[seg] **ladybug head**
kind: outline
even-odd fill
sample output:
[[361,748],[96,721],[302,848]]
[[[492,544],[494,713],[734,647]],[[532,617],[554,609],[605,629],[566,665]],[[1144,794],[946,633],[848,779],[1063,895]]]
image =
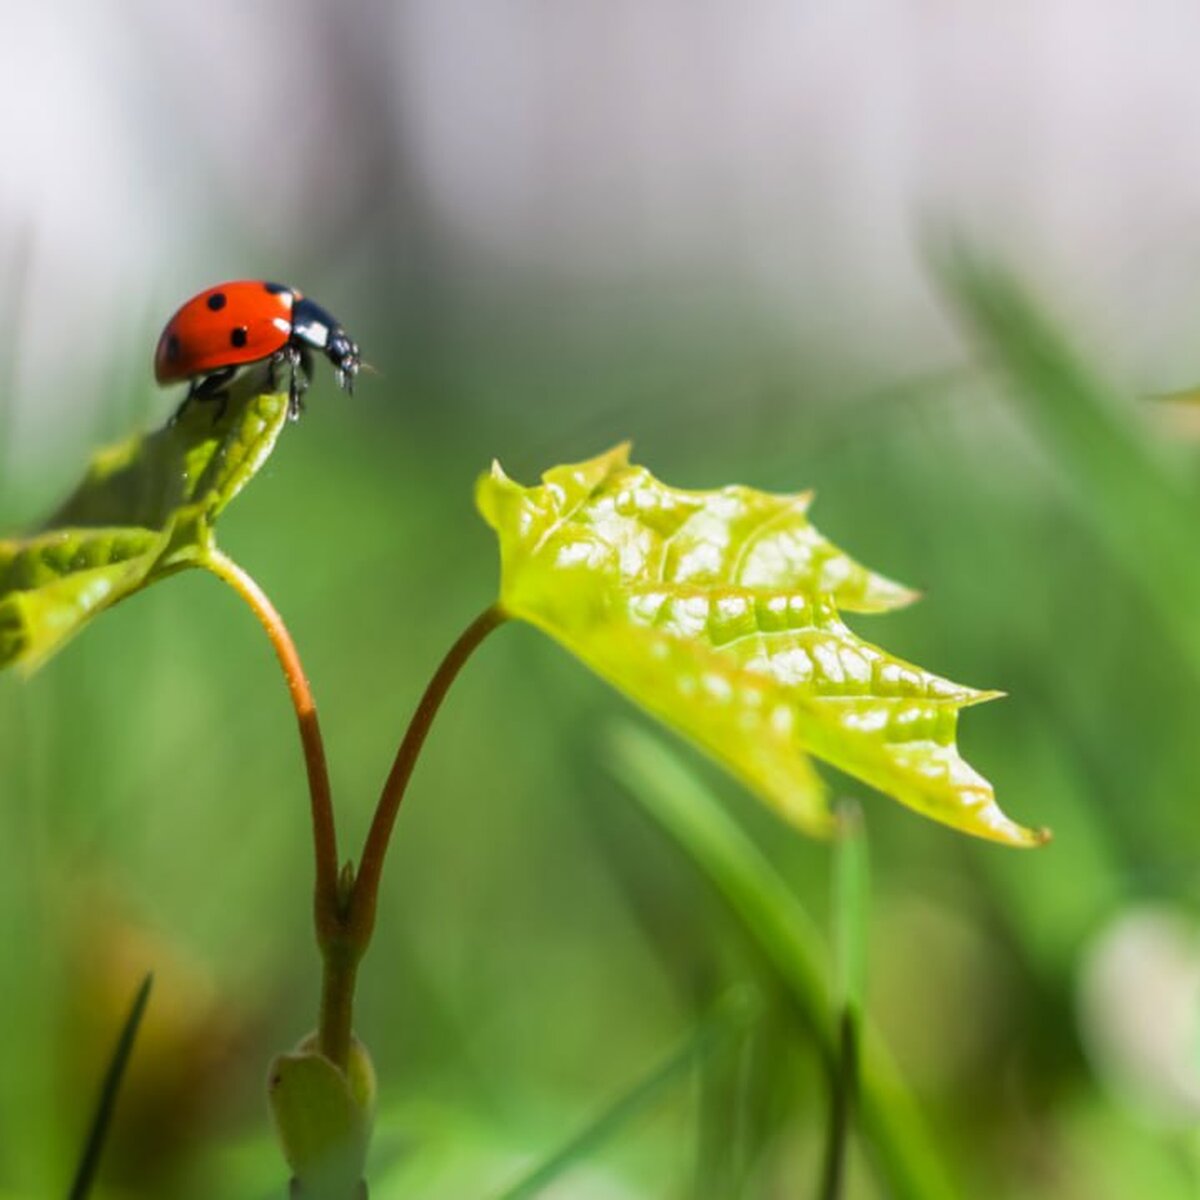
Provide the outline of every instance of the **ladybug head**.
[[292,310],[291,342],[301,348],[317,350],[325,355],[335,368],[339,385],[349,392],[353,390],[353,380],[361,365],[359,348],[336,319],[325,309],[307,297],[297,299]]
[[359,347],[341,327],[334,329],[330,336],[325,353],[335,368],[338,384],[349,393],[353,392],[354,379],[360,368],[361,362]]

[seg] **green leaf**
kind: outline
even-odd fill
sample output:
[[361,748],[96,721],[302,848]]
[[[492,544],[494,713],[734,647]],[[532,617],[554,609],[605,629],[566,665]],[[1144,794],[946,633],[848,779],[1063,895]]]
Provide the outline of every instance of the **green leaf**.
[[156,580],[185,567],[203,565],[212,549],[212,527],[217,516],[257,471],[272,450],[287,417],[286,394],[231,397],[226,412],[213,421],[214,405],[191,404],[173,424],[97,452],[81,484],[39,531],[25,538],[0,540],[0,668],[19,662],[26,670],[36,669],[90,618]]
[[524,487],[507,478],[497,463],[477,484],[477,506],[499,536],[501,556],[500,604],[506,612],[542,629],[642,707],[698,744],[796,826],[825,835],[833,829],[826,791],[810,760],[819,758],[920,812],[959,830],[1013,845],[1038,845],[1047,835],[1017,826],[998,808],[990,785],[958,755],[955,740],[958,710],[998,695],[953,684],[859,639],[840,619],[839,608],[866,613],[890,610],[913,601],[916,594],[860,565],[823,537],[807,519],[811,495],[770,495],[737,485],[713,491],[685,491],[667,486],[628,460],[627,445],[591,460],[550,470],[540,486]]

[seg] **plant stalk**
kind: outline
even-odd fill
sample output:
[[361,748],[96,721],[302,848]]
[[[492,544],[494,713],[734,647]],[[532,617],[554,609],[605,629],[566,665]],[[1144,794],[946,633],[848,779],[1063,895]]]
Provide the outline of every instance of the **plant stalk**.
[[342,940],[322,947],[323,963],[322,987],[318,1031],[318,1048],[319,1052],[344,1071],[348,1063],[353,1034],[353,1004],[358,965],[361,955]]
[[364,846],[356,875],[349,866],[339,875],[337,842],[327,761],[314,699],[297,650],[283,619],[254,579],[228,556],[213,548],[202,564],[236,591],[256,615],[268,635],[284,673],[297,718],[309,781],[315,862],[314,917],[323,966],[318,1042],[321,1053],[342,1070],[346,1069],[353,1033],[353,1001],[358,965],[370,941],[375,922],[378,890],[387,849],[401,802],[434,718],[459,671],[483,639],[508,617],[497,604],[488,608],[459,636],[435,671],[409,724],[383,788]]
[[318,1035],[321,1052],[339,1067],[345,1069],[353,1031],[353,1000],[358,966],[370,942],[375,923],[379,886],[385,857],[399,809],[424,742],[448,690],[469,657],[487,635],[507,618],[496,604],[478,616],[451,647],[433,675],[408,726],[380,796],[355,876],[344,875],[337,893],[337,935],[322,944],[324,964],[320,1021]]
[[219,550],[213,549],[202,563],[206,568],[234,589],[252,610],[266,631],[281,666],[297,718],[309,785],[315,864],[314,915],[319,943],[323,948],[337,937],[339,931],[338,854],[328,767],[315,701],[294,642],[282,618],[265,593],[248,573]]
[[358,949],[360,956],[368,944],[374,927],[379,884],[390,839],[398,811],[425,740],[445,696],[464,664],[485,637],[507,619],[507,615],[497,603],[479,615],[451,647],[433,675],[410,722],[382,791],[363,849],[350,901],[346,924],[347,937]]

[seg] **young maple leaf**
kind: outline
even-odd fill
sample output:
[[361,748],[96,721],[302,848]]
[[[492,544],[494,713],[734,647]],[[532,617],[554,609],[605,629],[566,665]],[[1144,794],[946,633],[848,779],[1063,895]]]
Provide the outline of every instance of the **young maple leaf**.
[[1049,835],[1015,824],[997,806],[991,785],[958,754],[955,737],[959,709],[1000,695],[953,683],[863,641],[843,623],[838,611],[881,612],[908,604],[916,594],[861,566],[822,536],[808,520],[809,494],[773,495],[738,486],[690,492],[667,486],[630,461],[626,444],[596,458],[548,471],[540,486],[524,487],[510,480],[497,464],[477,484],[477,505],[499,537],[501,558],[500,606],[548,634],[638,704],[706,750],[784,817],[809,833],[828,833],[832,824],[827,792],[811,760],[821,759],[927,816],[967,833],[1015,846],[1037,846]]

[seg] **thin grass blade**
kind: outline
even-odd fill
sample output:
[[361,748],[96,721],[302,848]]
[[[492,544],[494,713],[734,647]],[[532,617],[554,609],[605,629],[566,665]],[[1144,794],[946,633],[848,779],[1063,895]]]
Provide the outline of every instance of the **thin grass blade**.
[[[827,1062],[836,1063],[839,1038],[829,980],[831,968],[828,946],[782,877],[680,759],[659,740],[636,726],[621,726],[611,738],[610,769],[651,816],[673,837],[717,888],[759,946],[811,1029]],[[949,1180],[912,1097],[878,1034],[864,1023],[859,1046],[860,1103],[864,1133],[873,1159],[892,1200],[952,1200],[960,1194]]]
[[96,1177],[106,1137],[116,1105],[121,1085],[147,1005],[153,981],[153,975],[148,972],[138,989],[116,1043],[103,1080],[93,1117],[68,1200],[86,1200]]
[[711,1014],[697,1026],[682,1044],[595,1120],[512,1187],[503,1192],[497,1200],[530,1200],[577,1164],[589,1157],[694,1070],[696,1066],[716,1052],[753,1019],[757,1006],[745,991],[736,991],[722,999]]

